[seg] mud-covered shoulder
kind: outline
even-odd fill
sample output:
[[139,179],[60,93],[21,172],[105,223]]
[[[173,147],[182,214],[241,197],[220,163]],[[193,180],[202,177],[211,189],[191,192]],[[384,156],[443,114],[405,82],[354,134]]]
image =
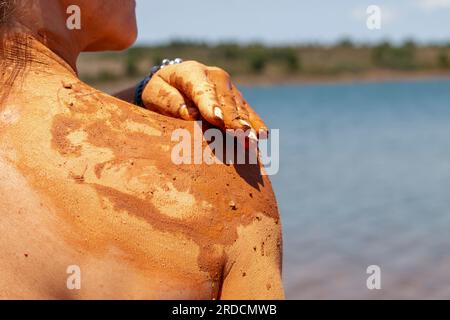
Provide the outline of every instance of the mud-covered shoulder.
[[52,127],[52,148],[58,152],[60,156],[81,163],[88,163],[87,167],[77,168],[80,173],[72,175],[75,182],[94,188],[99,198],[113,206],[115,210],[126,213],[130,216],[144,221],[159,230],[179,234],[196,242],[203,251],[199,259],[207,261],[217,248],[231,246],[238,237],[238,228],[261,220],[265,217],[277,222],[279,218],[276,202],[269,179],[262,175],[259,165],[235,165],[196,163],[178,164],[172,160],[173,148],[180,142],[173,139],[173,133],[177,130],[184,129],[192,138],[192,148],[208,149],[208,145],[202,136],[197,136],[195,123],[169,118],[136,107],[80,84],[72,84],[63,88],[59,94],[59,103],[64,111],[54,116]]

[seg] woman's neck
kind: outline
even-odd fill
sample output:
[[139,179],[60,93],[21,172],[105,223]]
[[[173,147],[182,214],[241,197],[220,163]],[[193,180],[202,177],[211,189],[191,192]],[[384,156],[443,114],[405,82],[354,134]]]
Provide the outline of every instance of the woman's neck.
[[12,97],[17,98],[16,94],[22,94],[41,86],[51,87],[59,84],[63,81],[71,81],[78,78],[76,70],[71,64],[58,54],[35,37],[29,34],[23,33],[8,34],[9,35],[1,41],[0,54],[0,109],[7,100]]
[[68,59],[68,55],[63,54],[45,44],[41,40],[34,36],[26,33],[14,33],[8,35],[2,44],[0,59],[0,63],[2,67],[4,75],[9,73],[13,74],[17,77],[25,76],[28,71],[33,71],[37,72],[41,71],[46,73],[50,72],[53,73],[77,76],[76,65],[78,54],[74,54]]
[[30,37],[30,44],[31,56],[37,59],[38,64],[46,64],[51,67],[59,69],[63,72],[67,72],[77,76],[76,62],[78,58],[79,53],[65,53],[59,48],[52,47],[38,40],[33,37]]

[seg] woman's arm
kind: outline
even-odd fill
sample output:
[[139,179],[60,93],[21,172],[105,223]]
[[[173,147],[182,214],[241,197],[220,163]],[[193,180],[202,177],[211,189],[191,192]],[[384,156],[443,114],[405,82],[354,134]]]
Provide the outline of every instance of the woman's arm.
[[121,100],[129,103],[134,104],[134,98],[136,87],[137,86],[133,86],[133,87],[123,90],[113,95],[115,97]]

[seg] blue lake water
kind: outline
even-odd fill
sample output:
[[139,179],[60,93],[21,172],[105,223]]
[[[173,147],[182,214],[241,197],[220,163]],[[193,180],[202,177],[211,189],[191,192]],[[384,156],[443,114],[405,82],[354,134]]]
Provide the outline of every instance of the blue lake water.
[[[281,136],[280,172],[272,178],[283,219],[284,233],[284,275],[287,297],[291,299],[317,298],[321,299],[374,298],[450,298],[450,79],[424,81],[312,85],[259,88],[247,88],[243,90],[247,99],[263,117],[271,128],[279,128]],[[368,290],[366,284],[366,268],[372,264],[381,267],[381,290]]]

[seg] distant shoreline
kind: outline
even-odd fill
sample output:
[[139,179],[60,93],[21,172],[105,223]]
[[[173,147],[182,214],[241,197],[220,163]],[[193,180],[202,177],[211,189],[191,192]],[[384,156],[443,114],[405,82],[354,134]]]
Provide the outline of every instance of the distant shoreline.
[[243,76],[234,77],[234,80],[238,85],[246,87],[263,87],[287,85],[309,85],[332,84],[340,84],[360,82],[367,83],[390,82],[413,81],[441,79],[450,78],[450,70],[445,72],[440,71],[436,72],[423,71],[417,72],[397,72],[389,70],[390,71],[376,71],[358,75],[352,74],[333,76],[303,76],[299,75],[291,78],[287,77],[283,79],[279,78],[263,79],[259,77]]
[[[268,77],[239,76],[233,77],[233,81],[239,86],[244,87],[267,87],[289,85],[310,85],[333,84],[342,84],[359,82],[364,83],[394,82],[442,79],[450,78],[450,70],[447,72],[429,72],[425,71],[417,72],[394,72],[390,70],[388,71],[381,71],[369,72],[357,75],[353,74],[334,76],[301,76],[279,78],[275,77],[268,79]],[[114,93],[134,85],[141,79],[127,79],[115,81],[103,82],[94,82],[89,84],[100,90],[110,93]]]

